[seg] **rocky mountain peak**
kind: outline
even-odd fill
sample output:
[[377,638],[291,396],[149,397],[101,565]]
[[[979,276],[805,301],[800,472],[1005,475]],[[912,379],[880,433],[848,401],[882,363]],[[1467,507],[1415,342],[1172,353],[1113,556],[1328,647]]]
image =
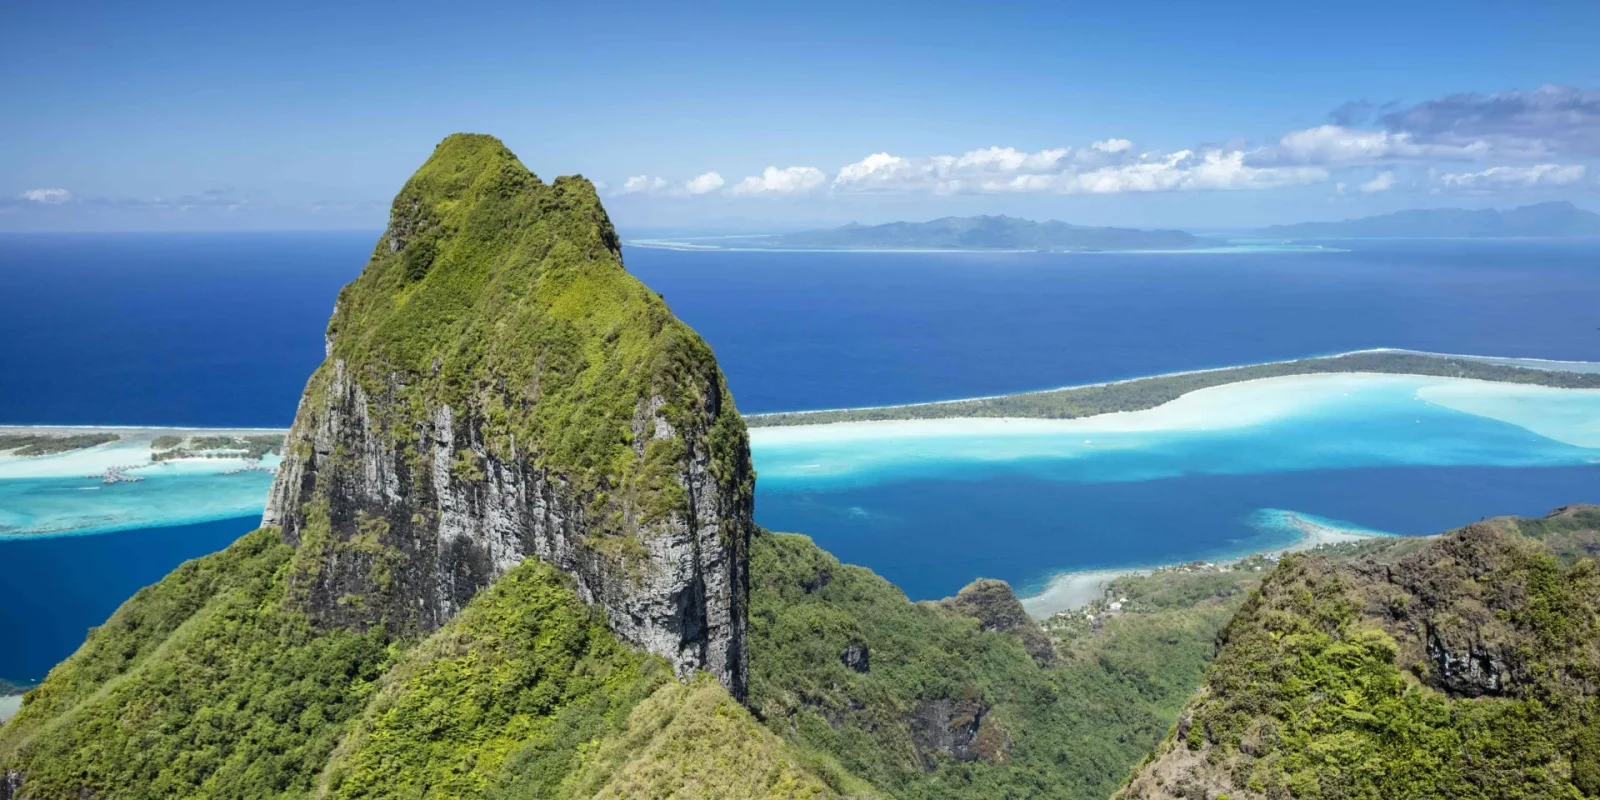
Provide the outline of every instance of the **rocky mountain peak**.
[[619,637],[670,660],[682,677],[704,668],[742,699],[745,683],[745,634],[753,481],[746,434],[709,347],[624,269],[616,234],[589,181],[574,177],[543,183],[494,137],[457,134],[444,140],[395,198],[389,225],[362,274],[341,291],[328,330],[328,356],[306,386],[263,521],[295,547],[289,596],[319,626],[364,630],[382,626],[397,635],[432,632],[456,614],[473,596],[526,557],[543,559],[571,575],[583,600],[601,605]]

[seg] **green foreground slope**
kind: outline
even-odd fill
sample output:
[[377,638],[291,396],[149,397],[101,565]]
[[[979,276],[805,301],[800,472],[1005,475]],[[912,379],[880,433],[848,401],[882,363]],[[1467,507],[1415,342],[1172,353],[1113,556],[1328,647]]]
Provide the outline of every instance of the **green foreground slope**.
[[716,682],[705,677],[680,686],[666,663],[617,642],[596,610],[580,601],[566,575],[533,560],[510,571],[436,634],[413,644],[382,642],[377,634],[313,633],[305,617],[283,602],[283,580],[292,550],[263,528],[217,554],[187,563],[159,583],[137,594],[29,695],[17,717],[0,730],[0,774],[20,775],[20,783],[0,784],[0,796],[23,798],[161,798],[672,797],[832,797],[835,792],[810,774],[790,747],[760,727]]
[[1287,557],[1223,632],[1220,651],[1199,693],[1167,741],[1134,775],[1121,798],[1372,798],[1484,798],[1575,798],[1600,796],[1600,572],[1591,556],[1600,550],[1600,513],[1590,506],[1559,509],[1543,520],[1496,520],[1467,527],[1428,543],[1369,543],[1363,558],[1342,564],[1317,554]]

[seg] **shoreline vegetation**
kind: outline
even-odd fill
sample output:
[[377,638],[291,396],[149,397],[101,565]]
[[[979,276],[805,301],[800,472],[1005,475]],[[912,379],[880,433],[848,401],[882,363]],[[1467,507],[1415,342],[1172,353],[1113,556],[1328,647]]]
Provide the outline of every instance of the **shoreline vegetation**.
[[77,450],[117,441],[121,438],[119,434],[103,431],[55,434],[32,430],[15,432],[0,430],[0,452],[23,457],[50,455]]
[[0,425],[0,458],[13,457],[29,458],[63,454],[119,442],[149,442],[153,462],[190,458],[228,458],[259,459],[268,454],[280,454],[287,428],[188,428],[149,426],[90,425]]
[[1120,582],[1126,578],[1146,577],[1171,573],[1224,574],[1242,572],[1265,573],[1284,555],[1377,539],[1416,538],[1378,532],[1337,527],[1316,521],[1291,511],[1282,515],[1299,533],[1299,538],[1287,545],[1265,548],[1242,555],[1215,561],[1199,560],[1150,566],[1112,568],[1064,572],[1051,577],[1039,592],[1018,597],[1027,613],[1036,619],[1047,620],[1062,614],[1075,614],[1086,609],[1105,609]]
[[1559,388],[1600,389],[1600,372],[1583,371],[1566,362],[1516,361],[1489,357],[1437,354],[1388,349],[1358,351],[1328,356],[1181,372],[1077,386],[986,397],[887,406],[745,415],[748,428],[925,419],[968,418],[1019,418],[1072,419],[1155,408],[1191,392],[1246,381],[1298,375],[1349,373],[1397,374],[1468,379]]
[[[838,423],[960,418],[1076,419],[1113,413],[1150,410],[1194,391],[1235,383],[1286,376],[1328,374],[1391,374],[1454,378],[1571,389],[1600,389],[1600,363],[1450,354],[1383,348],[1263,363],[1182,371],[1150,376],[992,396],[868,407],[743,414],[747,428],[834,424]],[[0,425],[0,457],[53,455],[128,439],[150,439],[156,461],[185,456],[221,457],[222,451],[277,452],[287,428],[196,428],[102,425]],[[227,447],[202,446],[226,438],[236,440]]]

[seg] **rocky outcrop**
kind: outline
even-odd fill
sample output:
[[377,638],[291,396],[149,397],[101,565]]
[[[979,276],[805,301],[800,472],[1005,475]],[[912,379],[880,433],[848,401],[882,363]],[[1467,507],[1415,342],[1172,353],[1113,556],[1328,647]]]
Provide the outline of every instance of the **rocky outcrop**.
[[959,697],[923,700],[913,709],[909,719],[911,736],[925,769],[936,769],[940,757],[962,762],[982,760],[996,765],[1005,761],[1011,745],[1010,736],[991,713],[991,707],[980,691],[969,686]]
[[910,728],[913,740],[928,769],[933,769],[936,763],[931,756],[936,753],[961,761],[975,760],[978,756],[975,746],[983,719],[989,707],[975,691],[969,696],[953,699],[935,699],[922,701],[912,712]]
[[860,642],[850,642],[840,655],[841,662],[847,667],[862,675],[870,672],[870,649],[867,644]]
[[705,669],[742,700],[746,684],[746,623],[753,478],[744,430],[709,349],[622,269],[616,237],[586,180],[565,178],[547,187],[489,137],[450,137],[396,199],[390,226],[364,274],[342,292],[328,331],[327,360],[307,384],[262,521],[297,549],[290,580],[290,596],[318,626],[365,630],[379,625],[399,635],[436,630],[495,579],[526,558],[540,558],[570,574],[582,599],[605,608],[609,626],[623,639],[670,661],[681,677]]
[[[1341,561],[1319,555],[1286,557],[1225,629],[1205,683],[1167,739],[1115,797],[1125,800],[1284,798],[1293,796],[1414,797],[1594,796],[1600,789],[1600,736],[1590,731],[1592,710],[1600,696],[1600,571],[1572,553],[1593,528],[1592,510],[1559,511],[1541,520],[1508,518],[1475,524],[1427,543],[1396,540],[1361,560]],[[1320,758],[1334,749],[1347,755],[1339,759]]]
[[1005,633],[1015,636],[1039,664],[1048,665],[1054,661],[1055,653],[1051,640],[1035,620],[1031,618],[1006,582],[992,579],[979,579],[962,588],[955,597],[942,599],[938,604],[947,610],[977,619],[982,630]]

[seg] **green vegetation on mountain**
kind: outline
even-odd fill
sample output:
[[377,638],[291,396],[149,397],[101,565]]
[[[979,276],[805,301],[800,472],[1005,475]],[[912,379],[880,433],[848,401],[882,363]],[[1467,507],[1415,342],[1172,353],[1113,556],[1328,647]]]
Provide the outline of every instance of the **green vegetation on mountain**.
[[1313,222],[1268,227],[1258,232],[1264,236],[1291,238],[1398,238],[1421,237],[1470,238],[1495,237],[1600,237],[1600,215],[1577,207],[1568,201],[1542,203],[1503,210],[1446,208],[1409,210],[1376,216],[1332,222]]
[[37,456],[61,453],[87,448],[119,440],[119,434],[107,432],[77,434],[27,433],[0,433],[0,452],[10,451],[10,455],[23,456]]
[[[745,433],[708,347],[622,268],[614,233],[588,181],[569,177],[545,186],[490,136],[451,136],[396,198],[389,230],[361,276],[342,291],[329,330],[331,355],[309,383],[273,496],[286,527],[266,526],[217,554],[189,562],[131,599],[25,697],[20,713],[0,730],[0,800],[75,798],[351,798],[628,797],[676,792],[726,797],[831,797],[860,783],[786,743],[755,722],[723,685],[743,687],[744,642],[725,633],[741,620],[751,477]],[[152,445],[157,455],[270,450],[277,438],[169,434]],[[610,534],[645,554],[640,570],[692,565],[673,576],[604,572],[605,549],[589,544]],[[667,619],[633,644],[605,609],[652,590],[635,608]],[[723,628],[719,661],[685,657],[712,626]],[[432,625],[390,624],[431,601]],[[721,670],[723,682],[674,674],[685,665]],[[557,546],[580,554],[557,567],[536,559]]]
[[[536,454],[537,463],[585,487],[603,486],[618,493],[667,491],[653,463],[666,458],[651,450],[641,464],[635,453],[633,423],[644,398],[661,397],[663,414],[681,431],[708,407],[733,407],[730,395],[703,397],[700,386],[721,384],[714,357],[705,342],[674,317],[660,297],[624,271],[617,237],[591,183],[578,175],[544,184],[493,136],[457,135],[445,139],[393,200],[391,227],[360,276],[341,291],[328,329],[332,356],[311,380],[311,396],[330,379],[334,362],[341,361],[369,396],[392,399],[399,418],[381,421],[402,439],[438,406],[481,409],[485,449],[508,459],[516,452]],[[713,444],[723,459],[735,458],[729,443],[740,431],[717,429]],[[736,416],[718,416],[724,428],[738,425]],[[410,378],[394,387],[396,373]]]
[[1339,373],[1378,373],[1460,378],[1563,388],[1600,388],[1600,374],[1536,369],[1494,363],[1484,360],[1398,351],[1366,351],[1333,356],[1132,379],[1126,381],[983,398],[885,407],[753,415],[745,419],[749,427],[815,424],[843,422],[969,417],[1076,418],[1108,413],[1151,409],[1197,390],[1244,381],[1284,376]]
[[947,217],[921,223],[897,222],[872,226],[853,224],[833,229],[798,232],[741,240],[747,246],[785,248],[827,248],[997,250],[1092,250],[1181,249],[1202,246],[1204,240],[1182,231],[1080,226],[1054,220],[1039,222],[1005,216],[978,216],[974,217]]
[[1215,634],[1244,595],[1232,582],[1249,579],[1242,572],[1226,585],[1192,590],[1195,603],[1126,614],[1045,654],[1038,651],[1039,627],[1015,612],[1016,599],[991,581],[945,603],[911,603],[896,587],[862,567],[842,564],[801,535],[760,533],[752,544],[751,709],[774,731],[897,798],[1106,797],[1171,726],[1209,662]]
[[242,798],[304,795],[334,746],[345,723],[362,709],[394,652],[379,637],[338,631],[314,635],[301,617],[284,607],[282,577],[292,551],[269,529],[247,535],[222,552],[184,564],[160,582],[139,592],[88,637],[83,646],[26,696],[21,710],[0,732],[0,772],[21,771],[24,797],[45,798],[91,796],[141,798],[193,797]]
[[1600,796],[1600,569],[1589,555],[1600,549],[1600,514],[1592,507],[1569,507],[1541,520],[1505,519],[1476,524],[1431,542],[1370,543],[1362,557],[1341,563],[1317,554],[1286,557],[1228,625],[1203,687],[1161,749],[1137,771],[1121,798],[1452,798],[1572,798]]
[[533,560],[509,572],[442,629],[420,642],[384,642],[378,633],[312,632],[304,616],[282,601],[291,548],[265,528],[217,554],[187,563],[159,583],[136,594],[27,697],[16,719],[0,730],[0,773],[19,771],[25,797],[207,798],[620,797],[658,796],[651,787],[729,787],[723,797],[829,797],[834,790],[811,774],[791,747],[763,729],[713,680],[679,687],[666,663],[622,645],[608,632],[598,610],[579,601],[567,575]]

